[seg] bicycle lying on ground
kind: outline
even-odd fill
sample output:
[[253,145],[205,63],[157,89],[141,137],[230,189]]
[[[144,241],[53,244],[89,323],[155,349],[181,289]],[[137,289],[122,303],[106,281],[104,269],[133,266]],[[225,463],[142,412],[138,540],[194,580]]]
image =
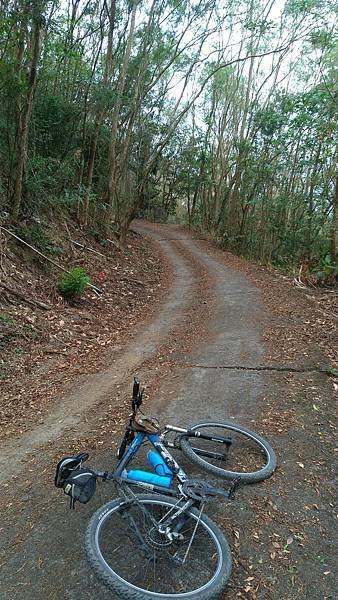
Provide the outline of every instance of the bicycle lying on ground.
[[[132,411],[126,432],[118,451],[118,464],[113,472],[101,472],[81,467],[88,458],[87,453],[64,458],[58,463],[54,484],[70,496],[72,508],[77,500],[84,503],[88,502],[95,492],[97,478],[115,483],[119,497],[109,502],[96,511],[89,524],[85,542],[87,557],[98,578],[120,598],[139,600],[173,599],[206,600],[217,597],[225,587],[231,571],[231,557],[229,545],[223,533],[204,513],[206,503],[217,496],[231,498],[240,482],[258,481],[270,476],[276,465],[275,455],[269,444],[258,435],[242,427],[229,422],[221,423],[207,421],[196,423],[188,429],[167,425],[162,431],[156,419],[141,415],[142,394],[138,380],[134,379]],[[180,449],[191,461],[214,475],[233,479],[228,491],[221,490],[203,481],[189,478],[167,448]],[[153,471],[126,468],[147,441],[153,447],[146,456]],[[229,461],[235,446],[240,452],[240,468],[233,469]],[[133,485],[151,492],[143,495],[134,494]],[[250,452],[255,455],[254,470],[248,467]],[[236,436],[243,440],[244,454]],[[258,464],[258,454],[263,464]]]

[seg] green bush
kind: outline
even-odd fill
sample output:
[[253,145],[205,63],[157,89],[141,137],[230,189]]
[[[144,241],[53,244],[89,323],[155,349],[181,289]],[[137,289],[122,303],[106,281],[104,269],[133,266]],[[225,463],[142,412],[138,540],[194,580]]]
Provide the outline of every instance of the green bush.
[[338,268],[337,264],[332,263],[330,255],[326,255],[321,261],[318,269],[315,269],[314,271],[319,285],[333,285],[337,279],[338,275]]
[[5,313],[0,314],[0,349],[5,348],[14,338],[18,336],[18,333],[15,320],[9,315]]
[[89,278],[82,267],[74,267],[69,273],[61,277],[58,283],[57,288],[60,294],[67,299],[72,299],[80,295],[88,284],[91,282]]

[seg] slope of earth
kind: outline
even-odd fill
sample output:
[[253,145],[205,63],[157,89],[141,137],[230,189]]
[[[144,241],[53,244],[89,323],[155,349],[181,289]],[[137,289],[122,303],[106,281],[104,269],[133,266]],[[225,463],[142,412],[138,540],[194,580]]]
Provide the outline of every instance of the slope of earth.
[[[1,230],[0,260],[0,414],[0,440],[8,439],[17,433],[21,434],[35,424],[42,423],[47,413],[51,411],[60,394],[65,394],[79,374],[90,374],[102,369],[103,365],[122,349],[137,323],[148,318],[165,295],[170,279],[170,270],[164,257],[150,240],[146,241],[135,233],[129,233],[124,249],[111,244],[100,245],[93,237],[87,237],[70,222],[65,228],[63,223],[57,227],[45,226],[52,248],[59,250],[58,257],[46,255],[67,270],[75,266],[82,266],[92,281],[103,293],[98,295],[92,288],[87,288],[80,299],[69,303],[57,293],[57,282],[63,272],[33,251]],[[70,239],[79,241],[73,244]]]
[[[72,600],[111,599],[112,595],[95,580],[84,558],[83,538],[88,519],[95,509],[115,494],[110,485],[100,485],[96,496],[89,504],[69,513],[66,500],[52,486],[54,466],[59,455],[85,449],[94,454],[90,463],[102,469],[111,469],[114,462],[112,452],[118,442],[129,408],[129,380],[132,369],[147,383],[145,410],[162,417],[160,421],[186,425],[189,421],[213,417],[237,420],[264,435],[276,449],[279,467],[273,477],[261,484],[241,488],[232,502],[219,502],[208,508],[208,513],[224,530],[230,542],[234,559],[233,575],[223,597],[232,600],[243,598],[270,600],[333,600],[335,593],[332,533],[334,527],[332,475],[334,384],[326,374],[328,359],[322,354],[318,328],[314,337],[296,335],[297,348],[293,336],[295,324],[290,315],[296,312],[298,292],[274,275],[262,272],[257,266],[225,254],[207,242],[194,239],[180,227],[157,226],[139,222],[135,225],[137,232],[145,234],[162,248],[173,269],[172,284],[157,314],[142,327],[133,331],[126,357],[123,353],[102,376],[112,378],[111,394],[84,412],[76,427],[66,426],[62,436],[50,434],[50,441],[28,452],[24,462],[16,466],[14,476],[3,483],[0,501],[2,510],[0,567],[3,600],[39,600],[43,598]],[[311,323],[317,320],[310,300],[304,300],[302,317]],[[188,472],[200,478],[204,475],[182,460]],[[285,302],[292,302],[293,308],[285,320]],[[19,437],[11,449],[19,448],[24,436]],[[277,327],[283,327],[283,335],[276,336]],[[15,464],[15,456],[8,454],[11,464]],[[272,292],[263,294],[269,286]]]

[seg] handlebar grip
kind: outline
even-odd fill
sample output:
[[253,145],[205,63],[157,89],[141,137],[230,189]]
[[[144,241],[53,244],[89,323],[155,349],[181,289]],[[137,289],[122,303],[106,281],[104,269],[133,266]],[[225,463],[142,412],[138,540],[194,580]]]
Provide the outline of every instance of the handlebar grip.
[[139,393],[140,387],[140,381],[136,378],[134,376],[133,391],[133,399],[136,399]]

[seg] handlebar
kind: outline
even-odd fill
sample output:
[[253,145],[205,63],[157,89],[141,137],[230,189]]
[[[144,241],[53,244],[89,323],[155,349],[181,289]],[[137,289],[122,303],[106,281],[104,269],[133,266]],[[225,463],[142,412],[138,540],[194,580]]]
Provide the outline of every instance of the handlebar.
[[133,388],[132,401],[132,407],[133,413],[136,413],[137,409],[141,406],[142,402],[143,391],[144,390],[140,391],[140,382],[135,376],[134,378]]
[[134,376],[133,388],[133,392],[132,397],[133,395],[133,399],[136,399],[139,393],[140,387],[140,381],[135,377]]

